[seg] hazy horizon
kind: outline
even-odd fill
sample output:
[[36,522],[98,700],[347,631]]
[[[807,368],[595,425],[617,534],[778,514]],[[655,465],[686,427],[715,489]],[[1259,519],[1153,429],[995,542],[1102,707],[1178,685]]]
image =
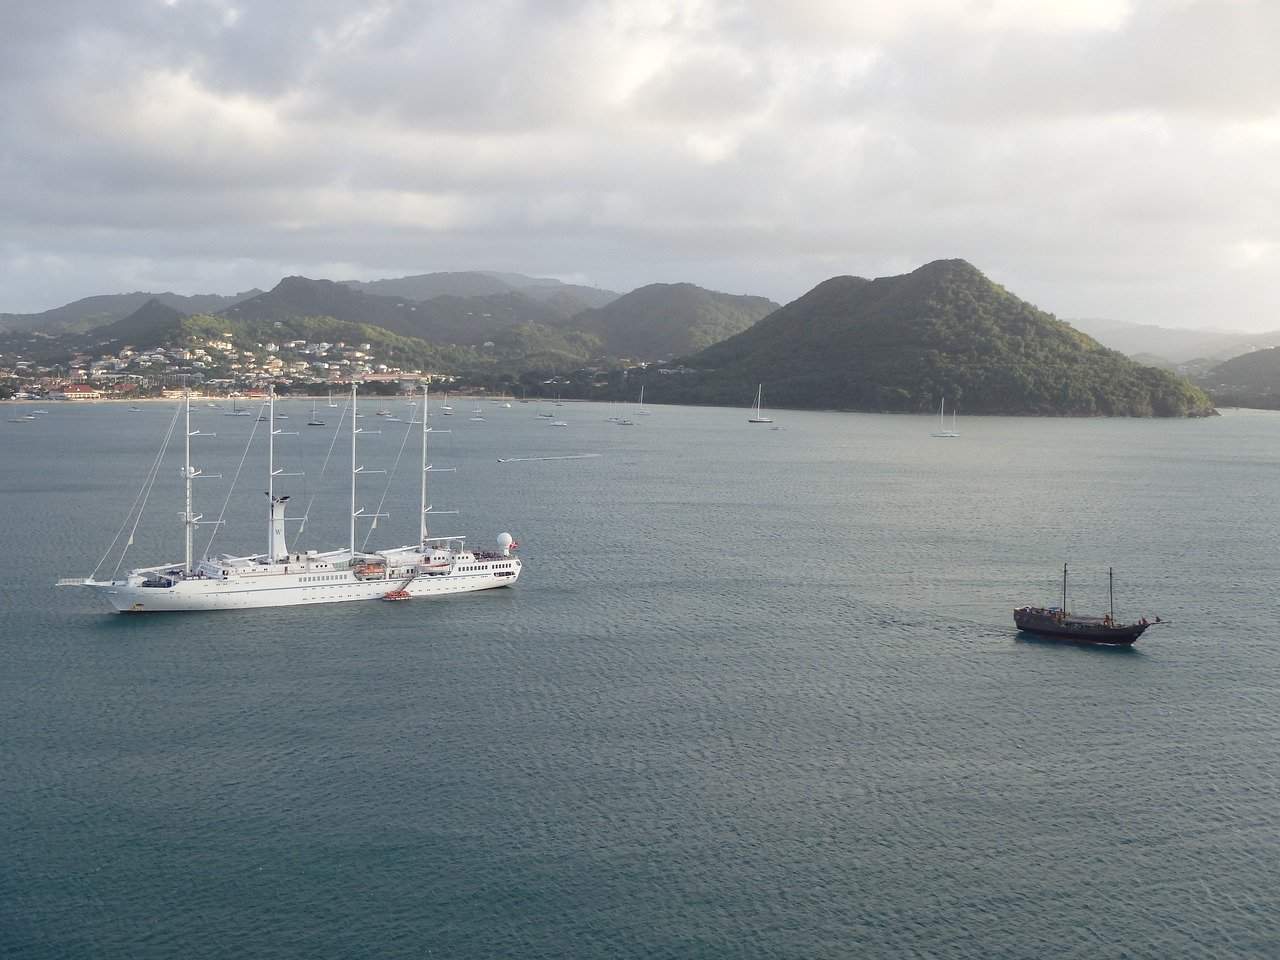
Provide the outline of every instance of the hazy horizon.
[[355,281],[451,270],[511,271],[624,291],[652,282],[683,282],[788,302],[834,274],[899,275],[934,259],[962,257],[1012,292],[1063,318],[1098,318],[1173,327],[1257,333],[1280,327],[1275,162],[1280,156],[1280,70],[1268,43],[1280,27],[1280,5],[1222,0],[1095,0],[1029,9],[1011,0],[769,4],[746,3],[384,3],[368,10],[330,2],[242,8],[223,0],[95,5],[59,0],[13,11],[1,42],[5,121],[0,311],[39,312],[86,296],[134,291],[225,294],[271,286],[288,274]]

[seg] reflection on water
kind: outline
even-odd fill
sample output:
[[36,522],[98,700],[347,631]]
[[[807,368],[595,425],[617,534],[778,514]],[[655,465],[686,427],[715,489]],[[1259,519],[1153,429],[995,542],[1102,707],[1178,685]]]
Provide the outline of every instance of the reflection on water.
[[[753,431],[743,410],[660,407],[628,431],[606,422],[607,409],[565,404],[556,430],[519,404],[432,438],[433,488],[434,534],[467,533],[478,548],[510,529],[528,566],[517,588],[438,601],[142,617],[106,615],[85,592],[50,587],[56,577],[87,574],[120,524],[171,411],[55,406],[36,428],[0,434],[5,536],[0,822],[6,842],[0,944],[9,956],[354,956],[1054,957],[1141,956],[1262,956],[1274,951],[1274,784],[1280,773],[1280,665],[1272,630],[1280,416],[1244,413],[1195,422],[967,418],[960,441],[931,442],[932,418],[777,412],[781,431]],[[1055,598],[1064,560],[1080,575],[1073,606],[1103,610],[1108,565],[1117,568],[1117,614],[1173,619],[1130,649],[1067,644],[1016,633],[1011,608]],[[330,429],[280,440],[276,465],[307,473],[289,482],[295,513],[312,504],[298,550],[346,543],[349,465],[336,455],[322,475]],[[252,450],[214,549],[249,553],[265,548],[264,453]],[[253,423],[221,418],[194,457],[214,478],[197,485],[197,511],[216,518]],[[164,467],[129,563],[179,557],[177,460]],[[415,471],[402,465],[387,492],[375,541],[405,543],[417,531]],[[391,425],[361,440],[362,463],[388,469],[404,437]],[[383,495],[384,478],[362,476],[359,502],[372,509]]]

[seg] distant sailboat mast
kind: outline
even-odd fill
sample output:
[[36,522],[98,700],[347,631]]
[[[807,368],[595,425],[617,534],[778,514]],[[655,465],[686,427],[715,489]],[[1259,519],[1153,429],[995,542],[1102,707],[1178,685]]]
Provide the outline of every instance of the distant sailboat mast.
[[773,423],[771,419],[764,416],[762,410],[762,384],[758,384],[757,394],[753,408],[752,414],[748,419],[748,423]]
[[931,435],[936,438],[957,438],[960,436],[956,423],[956,414],[953,410],[953,425],[951,430],[947,428],[945,420],[945,397],[943,397],[940,403],[939,424],[939,430]]

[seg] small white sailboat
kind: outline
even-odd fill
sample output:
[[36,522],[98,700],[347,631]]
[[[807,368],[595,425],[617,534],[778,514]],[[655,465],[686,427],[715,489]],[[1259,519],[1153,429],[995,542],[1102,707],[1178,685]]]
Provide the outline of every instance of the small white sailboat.
[[310,419],[307,423],[307,426],[325,426],[325,422],[319,419],[316,410],[316,402],[313,398],[313,411]]
[[484,417],[480,406],[476,406],[472,412],[472,416],[468,418],[471,421],[477,421],[481,422],[485,421],[485,417]]
[[762,384],[758,385],[756,398],[752,410],[752,414],[748,419],[747,423],[773,423],[772,419],[764,416],[762,409]]
[[642,385],[640,391],[638,404],[638,408],[636,414],[640,416],[649,416],[651,412],[644,408],[643,404],[644,402],[644,385]]
[[328,406],[331,408],[337,408],[338,405],[333,399],[332,391],[329,391],[328,402]]
[[248,409],[242,410],[238,408],[237,401],[233,395],[232,399],[233,403],[233,407],[232,411],[225,412],[223,416],[234,416],[247,417],[252,415]]
[[960,434],[958,431],[956,423],[956,414],[953,409],[953,414],[952,429],[947,429],[945,418],[945,396],[941,401],[939,417],[939,430],[930,435],[935,438],[959,438]]

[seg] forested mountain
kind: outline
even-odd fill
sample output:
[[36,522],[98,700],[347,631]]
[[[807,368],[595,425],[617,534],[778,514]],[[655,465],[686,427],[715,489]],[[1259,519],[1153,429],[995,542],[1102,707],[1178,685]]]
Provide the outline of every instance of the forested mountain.
[[1280,347],[1270,347],[1233,358],[1216,366],[1200,378],[1200,383],[1213,397],[1216,402],[1224,406],[1242,406],[1262,408],[1280,408]]
[[568,324],[600,337],[609,355],[648,360],[661,359],[701,349],[746,329],[777,308],[777,304],[765,298],[729,294],[708,290],[690,283],[653,284],[639,288],[600,308],[578,313]]
[[463,272],[443,272],[366,282],[348,281],[346,285],[366,293],[423,301],[443,296],[470,298],[517,293],[549,306],[559,315],[566,318],[586,309],[600,307],[618,298],[619,294],[609,290],[565,283],[549,278],[538,278],[512,273],[467,271]]
[[[221,315],[236,318],[273,321],[301,317],[326,317],[367,324],[439,344],[481,345],[519,327],[531,352],[561,352],[567,344],[597,351],[579,356],[580,361],[602,356],[659,359],[705,346],[748,326],[777,306],[764,298],[717,293],[689,284],[656,284],[636,290],[599,309],[586,310],[564,319],[556,305],[514,291],[466,296],[447,294],[421,300],[369,293],[350,284],[290,276],[271,291],[235,305]],[[477,275],[450,274],[450,283],[464,276],[469,284]],[[562,292],[563,285],[547,284],[538,289]]]
[[215,294],[187,296],[170,293],[154,293],[139,292],[88,297],[47,311],[29,314],[6,313],[0,315],[0,330],[31,330],[52,334],[84,332],[123,319],[136,311],[149,301],[155,300],[184,314],[218,312],[239,302],[257,295],[263,291],[254,289],[227,297]]
[[367,324],[437,343],[481,344],[510,327],[523,324],[555,324],[562,320],[556,311],[521,294],[509,292],[466,297],[445,295],[423,301],[366,293],[347,284],[289,276],[269,292],[240,303],[221,313],[228,317],[257,320],[282,320],[303,317],[331,317],[341,321]]
[[759,381],[773,405],[913,412],[934,411],[943,398],[962,412],[1000,414],[1159,416],[1207,415],[1213,408],[1205,393],[1169,372],[1141,366],[1004,290],[964,260],[932,262],[907,275],[868,280],[849,276],[832,278],[743,332],[686,359],[685,363],[704,372],[698,376],[670,377],[672,399],[741,403]]
[[84,335],[83,341],[101,345],[109,343],[121,346],[128,344],[143,347],[158,345],[172,339],[172,333],[180,327],[180,322],[186,314],[154,298],[149,300],[128,316],[112,323],[95,328]]
[[[645,287],[621,298],[611,291],[508,273],[461,272],[431,274],[365,283],[344,283],[295,276],[282,279],[270,292],[255,291],[233,297],[130,294],[89,298],[40,315],[6,315],[15,322],[34,325],[0,333],[5,345],[44,358],[125,336],[131,325],[143,324],[136,336],[145,338],[145,322],[154,312],[129,321],[134,312],[153,301],[185,315],[218,315],[238,320],[278,322],[308,318],[329,318],[344,323],[369,325],[436,344],[474,347],[522,345],[531,358],[554,358],[556,366],[625,357],[650,360],[696,350],[751,325],[776,305],[764,298],[723,295],[688,284],[662,284]],[[103,329],[129,319],[123,328]],[[79,335],[93,329],[92,340]]]

